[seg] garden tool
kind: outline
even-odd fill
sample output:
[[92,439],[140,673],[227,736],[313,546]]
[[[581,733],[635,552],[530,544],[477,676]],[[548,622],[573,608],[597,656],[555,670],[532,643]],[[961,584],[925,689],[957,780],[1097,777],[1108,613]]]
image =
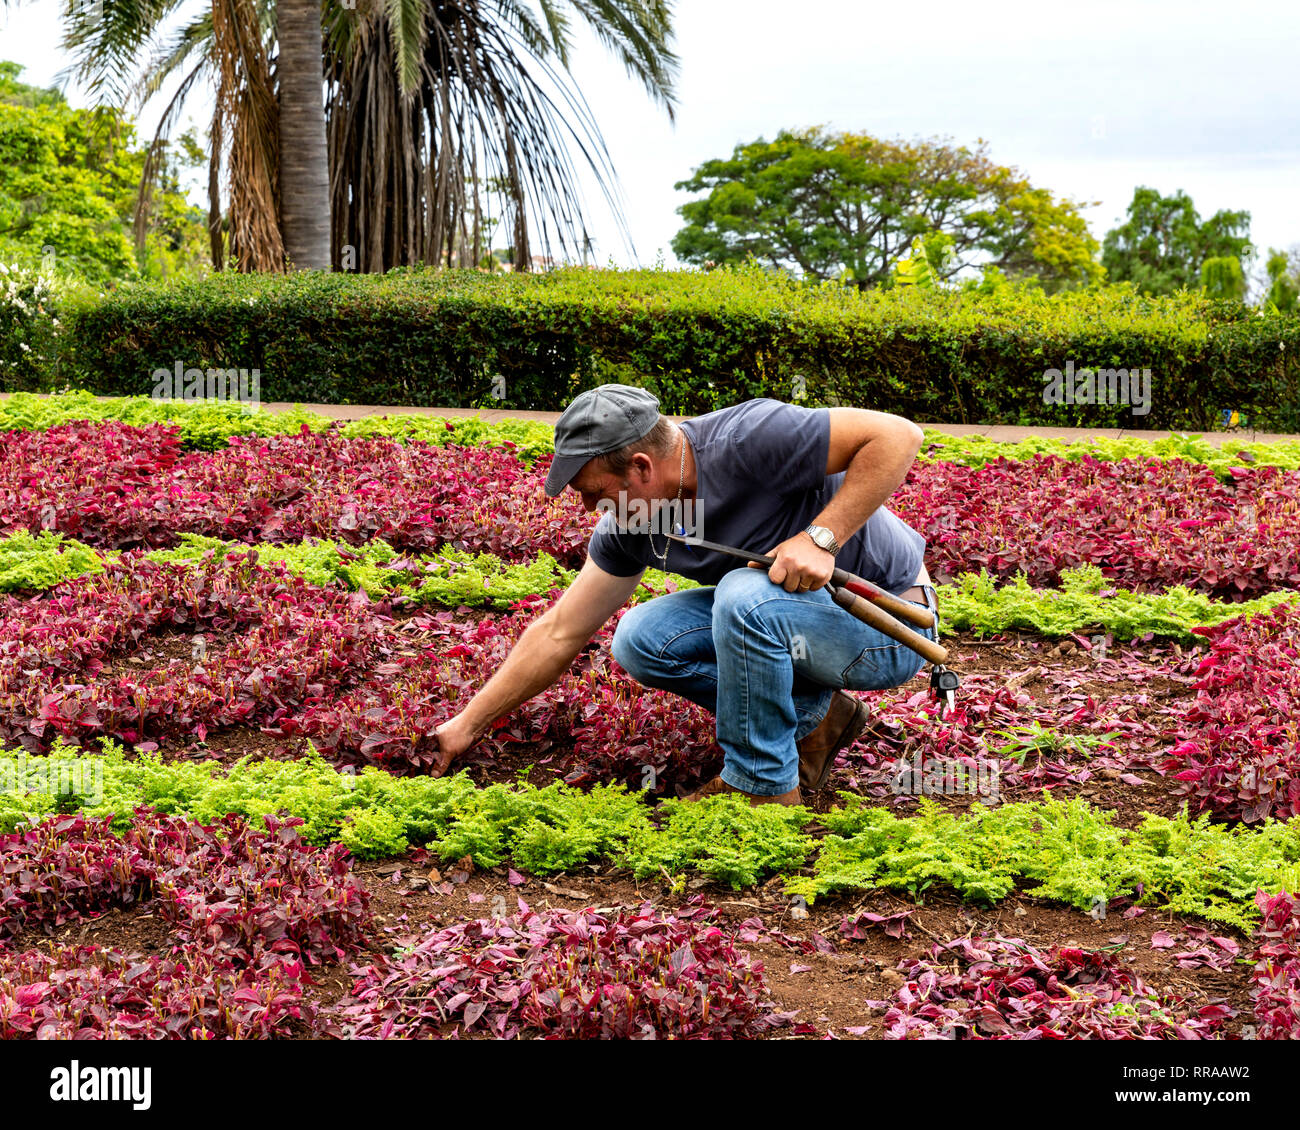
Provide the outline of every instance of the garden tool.
[[[950,685],[957,675],[942,667],[948,656],[947,650],[938,643],[918,634],[896,619],[894,613],[921,627],[933,626],[934,620],[932,612],[885,592],[864,579],[837,567],[826,587],[835,603],[855,617],[916,652],[935,666],[934,671],[943,675],[937,683],[932,675],[932,684],[952,706],[956,685]],[[668,538],[710,551],[720,552],[769,567],[774,563],[775,558],[701,539],[669,533]]]

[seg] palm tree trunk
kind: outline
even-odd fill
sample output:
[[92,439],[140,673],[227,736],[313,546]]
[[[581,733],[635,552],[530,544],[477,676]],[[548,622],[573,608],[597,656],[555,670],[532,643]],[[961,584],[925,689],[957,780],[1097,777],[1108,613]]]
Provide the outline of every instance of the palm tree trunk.
[[293,269],[330,269],[330,204],[329,173],[324,106],[321,13],[319,0],[277,0],[280,102],[280,182],[282,225],[285,251]]
[[208,225],[209,245],[213,269],[220,272],[224,267],[224,248],[220,186],[221,157],[223,144],[222,137],[222,118],[219,111],[214,111],[210,139],[211,152],[209,162],[209,204]]

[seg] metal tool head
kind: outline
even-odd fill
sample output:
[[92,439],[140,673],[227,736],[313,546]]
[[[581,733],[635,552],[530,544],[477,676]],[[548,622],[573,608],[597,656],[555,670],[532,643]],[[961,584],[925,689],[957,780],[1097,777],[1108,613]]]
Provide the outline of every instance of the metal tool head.
[[669,533],[665,536],[670,539],[678,541],[689,546],[696,547],[715,552],[719,552],[745,560],[770,566],[775,561],[772,557],[698,538]]

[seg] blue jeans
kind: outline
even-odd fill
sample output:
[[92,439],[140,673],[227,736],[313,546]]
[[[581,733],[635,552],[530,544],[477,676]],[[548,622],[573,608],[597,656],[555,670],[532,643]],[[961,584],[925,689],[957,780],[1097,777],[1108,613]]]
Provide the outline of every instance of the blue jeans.
[[[627,610],[618,625],[611,645],[614,658],[637,682],[681,695],[715,713],[717,739],[725,754],[723,782],[751,795],[775,796],[797,788],[799,773],[796,743],[816,728],[829,709],[835,688],[872,690],[896,687],[917,675],[925,661],[916,653],[836,606],[825,588],[789,594],[760,568],[738,568],[725,575],[717,586],[668,593]],[[935,626],[917,632],[938,641],[938,610],[934,588],[925,586],[927,604],[935,614]]]

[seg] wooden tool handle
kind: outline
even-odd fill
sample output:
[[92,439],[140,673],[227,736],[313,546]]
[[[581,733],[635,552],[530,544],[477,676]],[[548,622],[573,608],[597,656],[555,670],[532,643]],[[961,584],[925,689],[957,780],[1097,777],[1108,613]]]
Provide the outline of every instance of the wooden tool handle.
[[915,651],[930,663],[947,663],[948,651],[938,643],[918,634],[896,620],[891,615],[868,600],[841,587],[827,585],[833,599],[838,605],[860,620]]
[[886,610],[894,616],[907,621],[918,627],[927,628],[934,626],[934,617],[931,611],[884,591],[862,578],[837,568],[832,573],[831,584],[843,587]]

